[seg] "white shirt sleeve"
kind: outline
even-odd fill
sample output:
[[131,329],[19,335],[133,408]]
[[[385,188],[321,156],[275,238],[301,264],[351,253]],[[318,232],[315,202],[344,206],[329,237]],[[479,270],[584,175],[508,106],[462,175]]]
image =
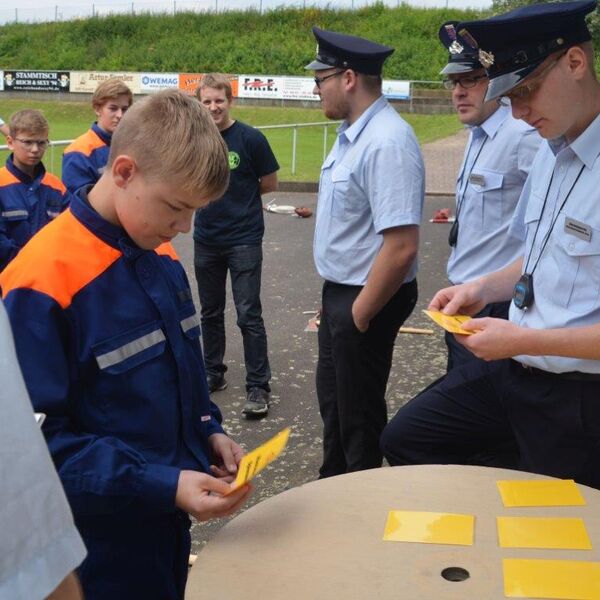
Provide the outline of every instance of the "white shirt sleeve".
[[55,589],[65,576],[80,564],[86,555],[85,547],[75,526],[69,506],[40,429],[35,421],[33,411],[17,360],[10,325],[4,307],[0,301],[0,407],[0,598],[15,600],[32,600],[44,598]]

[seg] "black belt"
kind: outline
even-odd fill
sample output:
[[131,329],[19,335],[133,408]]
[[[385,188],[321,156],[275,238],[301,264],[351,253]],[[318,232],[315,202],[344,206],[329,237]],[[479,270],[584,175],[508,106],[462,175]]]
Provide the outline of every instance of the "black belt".
[[596,381],[600,382],[600,373],[589,373],[574,371],[570,372],[556,373],[551,372],[524,364],[514,360],[511,360],[511,365],[519,374],[540,375],[546,377],[566,380],[579,381]]

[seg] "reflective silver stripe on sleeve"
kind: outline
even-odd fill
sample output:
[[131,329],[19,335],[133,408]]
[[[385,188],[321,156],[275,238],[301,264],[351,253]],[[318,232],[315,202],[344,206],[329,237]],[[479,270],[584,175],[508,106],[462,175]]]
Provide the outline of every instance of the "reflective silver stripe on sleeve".
[[159,343],[165,341],[165,336],[161,328],[154,331],[128,343],[116,349],[96,357],[97,362],[100,369],[105,369],[123,361]]
[[25,217],[29,216],[29,212],[26,210],[11,210],[7,211],[3,211],[0,215],[5,218],[20,217]]
[[183,331],[186,332],[197,326],[199,326],[199,321],[196,313],[193,315],[185,319],[181,320],[181,326]]

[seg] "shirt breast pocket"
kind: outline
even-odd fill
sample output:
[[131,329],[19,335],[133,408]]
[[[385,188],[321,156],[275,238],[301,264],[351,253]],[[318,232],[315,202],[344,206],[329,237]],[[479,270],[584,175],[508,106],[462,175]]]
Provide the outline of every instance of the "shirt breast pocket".
[[351,170],[344,165],[339,165],[333,169],[331,176],[333,198],[332,196],[331,212],[332,216],[338,219],[346,219],[357,213],[361,207],[355,206],[351,192]]
[[[584,314],[597,307],[600,296],[600,229],[592,229],[590,241],[581,239],[558,230],[548,244],[553,244],[550,253],[552,260],[550,264],[550,275],[545,282],[546,292],[561,306],[575,313]],[[562,227],[564,219],[561,215],[556,224],[556,228]],[[548,269],[544,269],[544,273],[548,273]]]
[[500,172],[484,169],[478,169],[469,175],[469,185],[471,193],[475,195],[475,203],[480,206],[481,222],[482,229],[485,231],[492,231],[497,229],[502,222],[503,216],[503,188],[504,174]]

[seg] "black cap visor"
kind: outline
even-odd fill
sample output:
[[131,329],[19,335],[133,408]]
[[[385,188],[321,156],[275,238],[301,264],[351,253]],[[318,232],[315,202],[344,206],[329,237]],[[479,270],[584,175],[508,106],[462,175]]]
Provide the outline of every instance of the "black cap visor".
[[475,71],[483,68],[481,64],[477,61],[469,60],[467,59],[463,61],[450,61],[440,72],[441,75],[459,74]]
[[504,95],[522,83],[539,67],[546,57],[544,57],[534,64],[530,64],[514,71],[490,78],[487,92],[485,97],[485,101],[494,100]]
[[317,71],[329,69],[334,68],[334,66],[320,62],[319,60],[315,60],[305,66],[306,71],[307,70],[312,70]]

